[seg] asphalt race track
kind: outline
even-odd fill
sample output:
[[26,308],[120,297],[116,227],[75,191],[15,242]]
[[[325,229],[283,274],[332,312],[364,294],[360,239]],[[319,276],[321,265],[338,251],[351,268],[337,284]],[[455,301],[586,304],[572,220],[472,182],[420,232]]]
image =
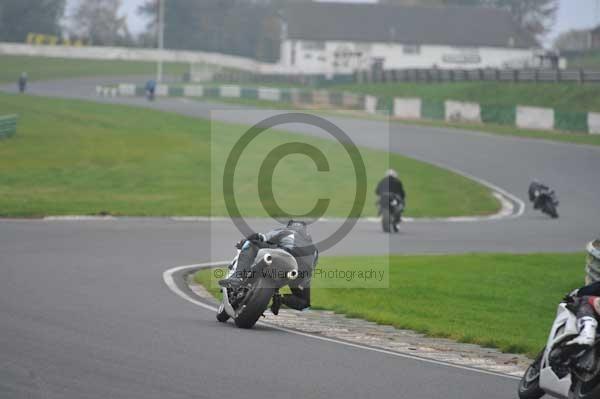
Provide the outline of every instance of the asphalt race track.
[[[213,313],[182,300],[166,287],[161,277],[164,270],[180,265],[230,258],[239,235],[231,222],[128,218],[98,221],[0,221],[0,398],[272,398],[335,398],[480,399],[513,398],[517,395],[515,379],[388,355],[300,336],[261,326],[248,332],[216,323]],[[453,168],[487,181],[525,200],[528,181],[535,177],[552,184],[561,199],[560,220],[552,220],[528,208],[520,217],[480,222],[423,221],[402,225],[402,233],[386,240],[375,223],[360,220],[353,232],[327,254],[432,253],[484,251],[515,252],[582,251],[586,242],[600,233],[598,218],[600,148],[490,135],[437,128],[393,125],[391,143],[377,132],[385,126],[383,122],[331,117],[357,144],[386,149]],[[237,106],[164,98],[150,105],[141,99],[103,99],[94,95],[95,78],[31,84],[34,94],[80,98],[148,106],[205,118],[212,109],[242,109]],[[335,223],[323,222],[312,227],[314,238],[326,236]],[[292,131],[317,135],[301,126],[289,126]],[[233,111],[235,122],[252,123]],[[257,226],[269,227],[266,221],[255,221]]]

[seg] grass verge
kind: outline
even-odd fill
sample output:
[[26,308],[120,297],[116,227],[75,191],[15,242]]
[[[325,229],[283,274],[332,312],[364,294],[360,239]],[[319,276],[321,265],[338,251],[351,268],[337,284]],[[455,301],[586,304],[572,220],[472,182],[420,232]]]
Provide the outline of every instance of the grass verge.
[[[100,214],[153,216],[172,215],[227,215],[219,179],[214,177],[222,168],[230,149],[248,127],[218,123],[211,125],[209,121],[139,108],[27,96],[0,94],[0,109],[7,114],[19,114],[18,134],[11,139],[0,141],[0,217],[26,217],[73,214]],[[292,141],[309,143],[320,149],[328,159],[331,169],[329,173],[318,173],[312,160],[305,156],[291,155],[276,166],[273,180],[276,200],[290,213],[306,212],[317,198],[331,198],[327,216],[346,216],[354,198],[354,172],[342,147],[331,141],[269,130],[246,150],[236,171],[236,197],[244,216],[267,216],[257,194],[257,174],[266,152],[261,146],[273,146]],[[498,202],[486,188],[468,179],[437,167],[393,154],[360,148],[367,171],[369,194],[388,165],[401,171],[409,196],[408,216],[428,217],[494,213],[500,208]],[[375,215],[375,209],[368,195],[364,216]]]
[[[143,75],[151,75],[156,73],[156,63],[135,61],[105,60],[72,59],[26,56],[21,56],[1,55],[0,60],[0,83],[15,83],[22,72],[27,72],[30,80],[34,81],[67,78],[81,77]],[[189,65],[181,63],[165,63],[165,74],[180,76],[189,70]]]
[[[329,288],[332,283],[316,276],[313,282],[312,303],[314,308],[331,310],[348,316],[420,332],[430,336],[450,338],[457,341],[498,348],[503,351],[534,356],[544,344],[558,304],[564,295],[583,284],[584,254],[529,254],[523,255],[501,254],[432,255],[377,257],[323,257],[318,268],[343,271],[350,265],[364,265],[369,268],[389,265],[389,288]],[[194,275],[195,281],[206,286],[213,295],[219,295],[216,284],[211,284],[212,270],[203,270]]]

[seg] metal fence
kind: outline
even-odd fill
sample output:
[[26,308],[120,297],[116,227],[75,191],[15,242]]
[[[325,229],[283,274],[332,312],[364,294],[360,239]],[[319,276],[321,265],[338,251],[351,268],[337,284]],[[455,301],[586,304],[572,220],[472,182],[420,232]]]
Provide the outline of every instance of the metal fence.
[[440,82],[490,81],[497,82],[537,82],[544,83],[561,82],[592,83],[600,83],[600,71],[576,70],[544,69],[486,69],[464,70],[432,69],[404,69],[400,70],[362,71],[355,74],[355,81],[359,83],[408,82],[427,82],[431,83]]
[[8,115],[6,116],[0,116],[0,139],[10,137],[16,134],[17,124],[17,115]]

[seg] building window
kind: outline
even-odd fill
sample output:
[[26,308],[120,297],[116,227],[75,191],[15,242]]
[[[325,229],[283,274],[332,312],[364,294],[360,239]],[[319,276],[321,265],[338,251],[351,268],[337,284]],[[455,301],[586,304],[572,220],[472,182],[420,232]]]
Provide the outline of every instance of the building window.
[[421,50],[419,45],[404,45],[403,48],[403,53],[406,54],[420,54]]
[[302,49],[305,50],[318,50],[320,51],[325,50],[325,42],[311,41],[303,41],[302,44]]

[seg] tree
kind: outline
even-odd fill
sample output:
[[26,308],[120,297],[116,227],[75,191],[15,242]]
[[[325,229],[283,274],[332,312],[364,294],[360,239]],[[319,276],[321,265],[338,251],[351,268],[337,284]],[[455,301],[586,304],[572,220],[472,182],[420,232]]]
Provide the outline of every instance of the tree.
[[559,7],[558,0],[491,0],[491,5],[498,8],[505,9],[510,12],[516,22],[527,31],[539,37],[548,33],[551,29],[555,22],[555,18]]
[[29,33],[38,33],[59,36],[61,32],[60,22],[64,14],[65,8],[65,0],[0,0],[0,39],[4,41],[23,42]]
[[559,5],[558,0],[443,0],[444,4],[451,5],[476,5],[492,7],[506,10],[510,13],[517,24],[527,31],[539,38],[543,36],[549,32],[554,24]]
[[554,40],[554,47],[560,50],[565,51],[582,51],[589,50],[591,46],[591,35],[589,30],[571,30],[562,33]]
[[[271,61],[275,61],[278,57],[279,45],[279,36],[278,25],[274,20],[277,8],[265,1],[249,0],[165,0],[165,47],[172,49],[198,50],[237,55]],[[157,0],[148,0],[137,9],[139,14],[146,17],[147,22],[146,31],[141,37],[145,43],[151,43],[150,37],[156,38]],[[152,45],[156,46],[156,39]]]
[[130,45],[132,41],[130,33],[128,29],[126,16],[120,16],[118,14],[121,4],[121,0],[95,0],[93,1],[84,1],[80,2],[71,18],[72,34],[78,37],[87,39],[92,45]]

